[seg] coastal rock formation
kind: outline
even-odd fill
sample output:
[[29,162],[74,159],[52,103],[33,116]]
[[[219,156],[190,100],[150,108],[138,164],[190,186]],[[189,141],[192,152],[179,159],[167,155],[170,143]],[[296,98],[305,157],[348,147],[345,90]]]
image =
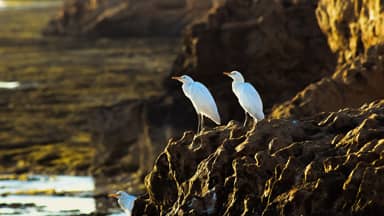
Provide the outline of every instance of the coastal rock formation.
[[255,1],[243,0],[227,0],[224,4],[211,9],[206,19],[193,25],[187,29],[184,38],[183,52],[178,56],[172,75],[190,74],[208,85],[216,94],[216,98],[225,120],[238,119],[241,114],[234,96],[231,91],[230,80],[222,75],[222,71],[238,70],[242,72],[247,81],[252,82],[258,90],[264,102],[267,112],[274,105],[282,102],[292,97],[306,86],[311,83],[319,80],[333,71],[336,61],[336,57],[330,50],[325,37],[317,23],[315,11],[317,5],[316,1],[264,0]]
[[116,37],[131,36],[178,36],[185,26],[204,14],[217,0],[210,1],[206,0],[66,0],[63,7],[58,15],[53,19],[50,22],[43,32],[49,35],[91,36],[112,36]]
[[336,70],[332,76],[325,77],[319,81],[310,85],[290,100],[276,107],[271,115],[274,117],[298,117],[309,116],[324,111],[335,111],[344,107],[357,107],[364,103],[379,99],[384,98],[384,61],[384,5],[382,1],[376,0],[368,1],[346,0],[321,0],[317,9],[317,16],[320,27],[327,36],[330,47],[339,57],[339,63]]
[[327,37],[329,45],[333,52],[339,53],[340,62],[351,60],[353,61],[355,57],[364,53],[366,54],[370,48],[379,45],[383,46],[384,40],[384,5],[383,1],[377,0],[365,0],[361,1],[355,0],[320,0],[316,10],[317,18],[320,27]]
[[158,157],[152,171],[146,178],[145,183],[147,193],[136,200],[133,215],[379,215],[384,213],[384,193],[383,189],[384,179],[384,99],[367,104],[357,109],[345,109],[331,113],[325,113],[303,120],[286,120],[282,119],[264,120],[258,123],[255,128],[247,132],[233,121],[227,125],[208,130],[197,136],[188,131],[179,139],[170,140],[166,148]]
[[[321,112],[334,112],[345,107],[357,108],[364,103],[383,98],[384,64],[383,56],[384,52],[376,29],[380,29],[383,22],[379,22],[382,11],[376,7],[382,7],[379,1],[315,1],[261,0],[257,1],[239,0],[229,0],[211,7],[207,15],[187,29],[184,38],[183,50],[175,62],[173,72],[164,80],[165,96],[141,100],[130,101],[108,107],[102,107],[96,111],[97,124],[103,124],[105,119],[110,119],[111,126],[105,126],[96,132],[93,140],[98,146],[97,154],[103,155],[96,161],[96,174],[110,176],[122,174],[138,177],[138,183],[151,167],[153,160],[169,137],[178,136],[182,131],[195,128],[196,117],[191,105],[181,92],[179,84],[168,77],[186,73],[208,85],[217,101],[223,122],[234,119],[241,120],[243,114],[230,88],[230,80],[220,74],[224,71],[237,69],[243,72],[248,81],[252,82],[259,91],[265,103],[266,113],[271,113],[270,119],[288,117],[299,119],[311,117]],[[149,193],[153,203],[147,206],[148,210],[155,207],[162,198],[151,196],[164,196],[167,203],[162,211],[173,204],[181,195],[171,191],[181,185],[176,185],[165,193]],[[270,120],[279,124],[273,126],[278,131],[290,125],[289,121],[281,120]],[[354,120],[345,120],[339,116],[343,129],[354,128]],[[221,136],[227,139],[225,133],[238,134],[240,129],[228,129],[229,126],[222,128]],[[160,175],[161,182],[151,184],[154,190],[161,190],[161,185],[169,182]],[[278,146],[296,137],[287,140],[275,138],[271,143]],[[319,135],[305,125],[305,136]],[[187,153],[179,152],[185,157],[196,157],[186,149]],[[190,205],[179,199],[177,206]],[[368,13],[375,19],[364,20]],[[188,161],[188,165],[183,166],[185,173],[192,161]],[[360,28],[360,34],[348,29]],[[184,179],[190,178],[195,173],[189,173]],[[194,205],[204,205],[199,201],[194,201]],[[172,171],[164,169],[163,174]],[[276,105],[286,100],[282,105]],[[285,194],[287,200],[290,195]],[[274,202],[268,197],[269,202]]]
[[[171,75],[189,74],[209,87],[218,103],[219,109],[223,122],[227,122],[232,119],[242,120],[243,114],[230,87],[231,80],[221,74],[224,70],[239,69],[250,82],[254,83],[259,91],[268,110],[274,104],[289,98],[306,85],[321,78],[331,70],[336,60],[327,45],[326,40],[316,22],[315,9],[316,4],[305,1],[276,1],[262,0],[258,1],[238,0],[214,1],[212,7],[208,13],[186,30],[183,50],[174,64],[173,72],[164,80],[165,96],[138,101],[129,101],[109,107],[102,107],[96,111],[95,125],[104,125],[100,128],[96,129],[93,141],[97,144],[97,154],[101,154],[94,166],[98,168],[97,173],[110,175],[132,171],[138,172],[142,175],[146,174],[152,165],[152,160],[161,150],[169,137],[177,136],[185,130],[196,129],[196,115],[190,103],[181,92],[180,83],[170,79]],[[105,119],[111,119],[109,124],[105,124]],[[192,6],[193,2],[197,4],[201,1],[189,1]]]

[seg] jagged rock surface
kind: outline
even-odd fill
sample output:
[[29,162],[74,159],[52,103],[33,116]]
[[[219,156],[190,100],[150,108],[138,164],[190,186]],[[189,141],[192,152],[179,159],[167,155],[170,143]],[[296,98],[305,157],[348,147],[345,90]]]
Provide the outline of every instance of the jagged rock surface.
[[383,1],[375,0],[362,1],[352,0],[321,0],[317,9],[317,16],[320,27],[327,36],[330,47],[339,57],[339,64],[336,70],[332,76],[328,76],[317,82],[310,85],[290,100],[276,107],[271,115],[274,117],[298,117],[309,116],[324,111],[335,111],[344,107],[358,107],[362,104],[368,102],[378,99],[384,98],[384,61],[384,5]]
[[145,182],[147,194],[136,200],[133,215],[380,215],[384,213],[384,168],[384,99],[356,109],[345,109],[337,112],[319,115],[302,121],[277,119],[260,121],[255,128],[247,133],[232,121],[228,125],[205,131],[195,138],[193,133],[187,132],[178,140],[170,140],[164,152],[160,154],[151,173],[147,176]]
[[66,0],[64,5],[57,17],[51,20],[43,32],[49,35],[91,36],[115,36],[119,37],[128,36],[178,36],[185,26],[201,16],[211,7],[216,0],[211,1],[205,0]]
[[371,47],[384,44],[384,13],[383,11],[384,5],[383,1],[377,0],[320,0],[316,11],[318,22],[322,30],[326,35],[328,39],[328,43],[333,52],[337,52],[339,55],[339,59],[341,62],[350,60],[354,60],[353,58],[367,52]]

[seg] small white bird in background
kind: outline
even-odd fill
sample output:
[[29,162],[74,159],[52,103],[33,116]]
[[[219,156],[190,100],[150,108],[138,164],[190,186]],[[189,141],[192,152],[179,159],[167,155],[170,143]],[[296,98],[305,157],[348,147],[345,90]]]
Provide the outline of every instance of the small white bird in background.
[[245,121],[243,126],[245,127],[248,119],[248,114],[253,118],[256,123],[264,118],[263,108],[263,104],[260,96],[257,91],[253,86],[253,85],[245,81],[241,73],[237,71],[230,72],[225,72],[223,73],[233,79],[232,84],[232,89],[245,113]]
[[171,78],[179,81],[183,83],[182,85],[182,89],[184,93],[191,101],[197,113],[198,117],[198,129],[197,133],[200,133],[202,131],[203,127],[204,116],[207,117],[213,121],[218,125],[220,125],[221,121],[217,106],[214,99],[212,95],[205,85],[199,82],[195,81],[188,75],[184,75],[179,77],[173,77]]
[[131,216],[132,210],[134,206],[134,203],[137,198],[134,196],[127,193],[123,191],[118,191],[117,193],[108,195],[109,197],[116,198],[118,201],[119,206],[123,209],[126,215]]

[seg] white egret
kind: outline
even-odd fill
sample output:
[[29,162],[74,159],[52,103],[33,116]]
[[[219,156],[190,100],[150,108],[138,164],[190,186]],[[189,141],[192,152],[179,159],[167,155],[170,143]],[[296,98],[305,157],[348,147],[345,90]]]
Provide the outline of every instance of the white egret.
[[260,120],[264,119],[263,104],[260,96],[257,91],[253,86],[253,85],[245,81],[241,73],[237,71],[230,72],[225,72],[223,73],[233,79],[232,84],[232,89],[245,113],[245,121],[243,126],[245,127],[247,122],[248,114],[254,119],[255,123]]
[[215,101],[212,95],[205,85],[199,82],[195,81],[188,75],[184,75],[179,77],[173,77],[171,78],[179,81],[183,83],[182,85],[182,89],[186,97],[190,99],[197,113],[198,117],[198,134],[203,128],[204,115],[213,121],[218,125],[220,125],[221,121]]
[[134,203],[137,198],[134,196],[127,193],[123,191],[118,191],[117,193],[107,195],[110,197],[116,198],[118,201],[118,203],[121,208],[125,213],[126,215],[131,216],[132,210],[134,206]]

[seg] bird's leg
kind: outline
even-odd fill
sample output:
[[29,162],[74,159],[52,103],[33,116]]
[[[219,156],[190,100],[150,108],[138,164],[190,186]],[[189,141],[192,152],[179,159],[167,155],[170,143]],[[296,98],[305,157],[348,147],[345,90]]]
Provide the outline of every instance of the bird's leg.
[[248,115],[246,111],[245,113],[245,120],[243,124],[243,127],[246,127],[248,119]]
[[253,129],[256,125],[258,121],[257,119],[253,119],[253,123],[252,127]]
[[205,116],[201,115],[201,128],[200,132],[202,132],[204,128],[203,124],[204,126],[204,117]]
[[200,123],[201,119],[201,115],[199,113],[197,114],[198,120],[198,125],[196,134],[199,134],[200,133],[201,121]]

